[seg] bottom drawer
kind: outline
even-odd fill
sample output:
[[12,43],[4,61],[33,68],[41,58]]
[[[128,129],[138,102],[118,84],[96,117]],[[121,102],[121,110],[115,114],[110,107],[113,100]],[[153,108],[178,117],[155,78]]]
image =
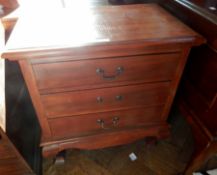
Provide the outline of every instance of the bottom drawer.
[[161,115],[163,108],[163,106],[153,106],[155,107],[133,109],[117,111],[103,113],[99,113],[84,115],[68,117],[59,118],[55,119],[50,119],[49,122],[50,127],[54,138],[58,138],[75,137],[92,134],[96,132],[101,132],[111,130],[126,128],[140,126],[154,123],[162,121]]

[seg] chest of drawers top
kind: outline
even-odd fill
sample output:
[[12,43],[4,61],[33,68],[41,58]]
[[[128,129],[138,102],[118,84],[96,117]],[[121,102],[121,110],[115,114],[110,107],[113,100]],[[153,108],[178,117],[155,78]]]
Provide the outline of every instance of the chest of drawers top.
[[[201,41],[201,37],[196,33],[175,18],[159,6],[155,4],[148,4],[144,5],[105,6],[96,8],[70,9],[58,9],[58,13],[55,11],[41,10],[40,13],[32,11],[31,13],[25,12],[20,17],[10,37],[6,47],[6,50],[3,56],[5,58],[18,60],[19,59],[25,59],[29,58],[31,52],[31,58],[37,57],[41,57],[65,55],[66,56],[71,54],[78,58],[78,55],[84,59],[87,54],[89,57],[96,52],[100,56],[104,55],[104,52],[109,50],[114,52],[113,46],[120,52],[119,55],[123,55],[124,52],[130,52],[122,45],[129,45],[142,44],[143,49],[144,51],[144,46],[150,46],[168,43],[191,43],[191,45],[197,44]],[[136,49],[135,45],[131,50]],[[109,56],[113,56],[111,52]],[[139,53],[140,49],[136,51]]]

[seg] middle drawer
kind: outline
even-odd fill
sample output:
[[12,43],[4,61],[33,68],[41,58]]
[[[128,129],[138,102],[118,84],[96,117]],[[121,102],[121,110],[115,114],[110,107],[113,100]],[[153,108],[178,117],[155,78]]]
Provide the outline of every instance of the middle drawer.
[[145,84],[125,86],[90,90],[69,92],[53,94],[43,95],[41,96],[42,104],[44,105],[44,109],[47,117],[50,118],[77,115],[92,113],[111,111],[146,106],[165,104],[167,98],[170,90],[170,82],[165,82],[161,83]]

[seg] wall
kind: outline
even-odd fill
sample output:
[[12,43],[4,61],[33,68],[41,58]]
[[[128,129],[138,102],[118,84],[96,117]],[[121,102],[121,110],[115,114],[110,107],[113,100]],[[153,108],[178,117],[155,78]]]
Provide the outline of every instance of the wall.
[[[5,69],[4,60],[2,59],[0,59],[0,126],[4,131],[5,129],[6,124],[5,121]],[[2,23],[0,23],[0,52],[3,49],[4,45],[4,29]]]

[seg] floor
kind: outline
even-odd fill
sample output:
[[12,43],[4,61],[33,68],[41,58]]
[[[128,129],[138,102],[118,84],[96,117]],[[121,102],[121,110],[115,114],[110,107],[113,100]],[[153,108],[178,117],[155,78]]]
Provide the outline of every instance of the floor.
[[[174,175],[179,173],[183,171],[190,157],[193,150],[193,143],[190,129],[181,115],[175,111],[172,115],[170,120],[172,133],[171,137],[165,140],[158,141],[156,145],[146,145],[145,139],[141,141],[127,145],[110,148],[91,151],[77,150],[71,150],[67,152],[66,161],[64,165],[53,165],[53,159],[44,159],[43,168],[44,175]],[[133,153],[137,156],[137,160],[133,161],[129,160],[129,154]]]

